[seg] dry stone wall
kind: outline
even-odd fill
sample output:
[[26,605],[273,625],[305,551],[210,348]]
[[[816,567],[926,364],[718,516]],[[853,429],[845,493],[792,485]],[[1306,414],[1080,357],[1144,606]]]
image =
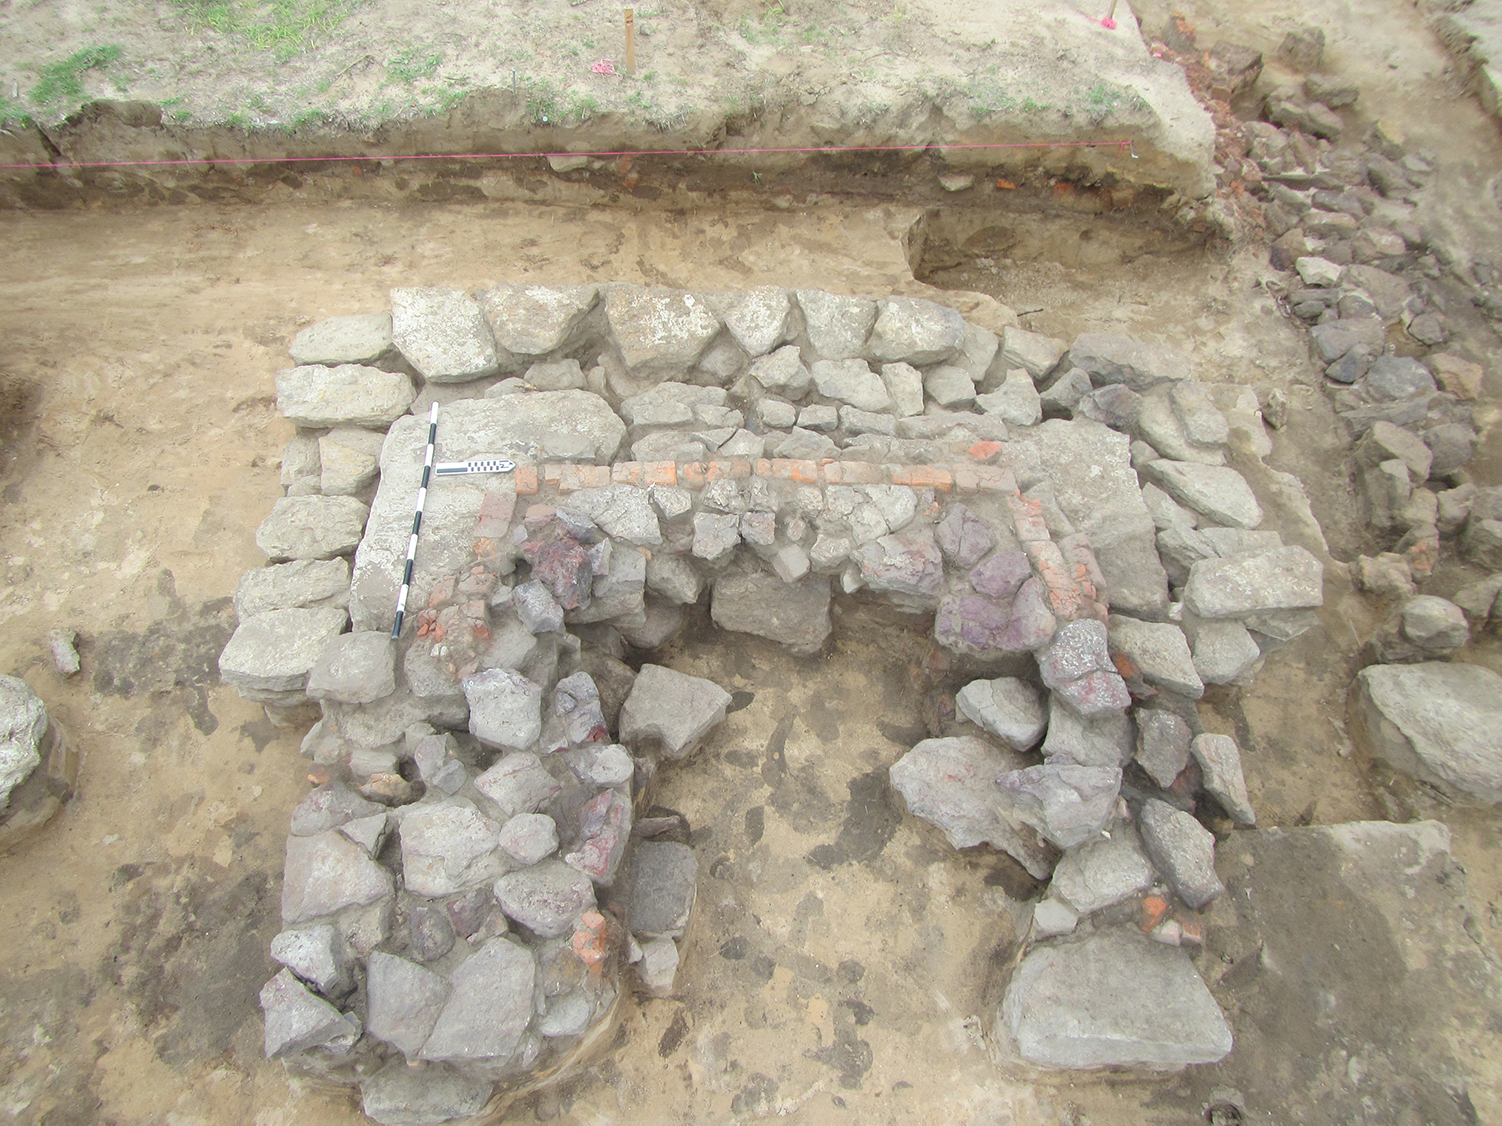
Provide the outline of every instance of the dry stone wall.
[[[829,638],[832,597],[875,598],[927,617],[958,687],[954,722],[891,765],[892,786],[958,848],[987,842],[1051,885],[1032,928],[1049,964],[1023,961],[997,1024],[1023,1058],[1042,1065],[1173,1068],[1224,1056],[1230,1031],[1193,967],[1199,910],[1221,893],[1209,828],[1253,823],[1235,741],[1202,731],[1194,703],[1208,684],[1247,683],[1267,653],[1310,627],[1323,596],[1320,560],[1262,527],[1262,505],[1227,453],[1256,459],[1269,445],[1249,389],[1199,384],[1179,351],[1103,333],[1066,343],[1009,328],[999,337],[933,302],[763,288],[730,295],[618,286],[505,286],[477,295],[442,289],[394,289],[390,312],[322,321],[299,334],[277,383],[279,408],[300,427],[282,460],[285,491],[257,535],[269,564],[244,576],[235,599],[241,622],[220,660],[224,680],[283,715],[319,712],[303,748],[325,780],[292,815],[275,977],[264,990],[267,1054],[359,1087],[376,1121],[437,1121],[477,1113],[494,1087],[549,1075],[602,1040],[623,989],[671,990],[698,869],[675,824],[636,817],[658,769],[691,753],[725,716],[728,693],[650,661],[701,601],[717,625],[812,654]],[[390,638],[433,403],[438,402],[437,461],[509,457],[513,473],[434,478],[428,490],[405,629]],[[1143,989],[1175,1004],[1143,1005]]]

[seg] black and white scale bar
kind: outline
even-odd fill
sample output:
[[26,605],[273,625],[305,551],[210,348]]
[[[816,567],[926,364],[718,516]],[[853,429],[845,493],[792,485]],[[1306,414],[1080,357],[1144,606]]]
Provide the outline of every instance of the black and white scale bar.
[[438,463],[433,468],[436,476],[501,473],[510,472],[516,468],[516,462],[507,459],[489,458],[476,458],[461,462]]
[[415,554],[434,457],[439,404],[435,402],[431,406],[428,436],[422,478],[416,501],[414,520],[407,549],[403,580],[399,592],[394,626],[391,636],[393,640],[399,639],[414,568]]

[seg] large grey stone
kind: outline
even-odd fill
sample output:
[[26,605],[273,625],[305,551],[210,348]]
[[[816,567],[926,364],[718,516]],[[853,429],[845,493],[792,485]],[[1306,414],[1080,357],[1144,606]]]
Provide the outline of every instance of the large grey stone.
[[1137,835],[1130,826],[1122,824],[1112,829],[1110,834],[1068,851],[1055,868],[1050,885],[1050,894],[1061,898],[1082,917],[1119,902],[1150,887],[1156,878],[1156,873],[1143,851]]
[[532,1016],[536,966],[533,954],[524,946],[505,938],[492,938],[451,974],[451,994],[420,1054],[421,1059],[456,1062],[473,1061],[500,1064],[508,1062],[516,1050]]
[[1494,805],[1502,800],[1502,744],[1497,734],[1502,728],[1502,676],[1478,665],[1430,662],[1417,664],[1369,666],[1359,672],[1352,690],[1361,733],[1371,753],[1395,768],[1438,788],[1453,801],[1474,805]]
[[415,808],[402,819],[400,831],[404,879],[408,891],[425,896],[448,895],[493,879],[505,871],[507,864],[497,852],[500,825],[466,804],[446,803]]
[[1310,338],[1317,354],[1325,364],[1331,364],[1359,345],[1379,351],[1384,342],[1385,328],[1382,321],[1374,316],[1333,320],[1313,326],[1310,331]]
[[407,375],[354,364],[344,364],[333,368],[314,365],[306,365],[280,371],[276,374],[277,409],[289,422],[304,428],[347,426],[384,428],[405,413],[416,396],[416,389]]
[[309,673],[330,643],[343,629],[347,620],[346,611],[337,607],[276,609],[255,615],[240,623],[219,658],[220,675],[224,681],[253,698],[258,693],[301,693],[305,689]]
[[1193,662],[1196,672],[1205,684],[1241,683],[1250,675],[1261,656],[1261,650],[1244,625],[1236,620],[1201,621],[1194,625]]
[[283,924],[290,926],[335,913],[346,907],[369,905],[393,894],[392,874],[369,857],[363,849],[334,829],[308,836],[289,836],[287,840],[281,906]]
[[366,1031],[396,1047],[409,1057],[415,1058],[432,1031],[449,993],[449,985],[442,976],[406,959],[377,951],[370,954],[367,965],[367,1004]]
[[1269,551],[1202,560],[1192,564],[1184,590],[1184,606],[1193,614],[1206,619],[1241,618],[1268,611],[1303,610],[1323,605],[1323,568],[1318,559],[1303,547],[1291,545]]
[[1168,580],[1157,551],[1156,532],[1129,458],[1129,438],[1093,421],[1049,420],[1011,444],[1015,457],[1031,461],[1051,487],[1058,505],[1077,531],[1086,533],[1106,583],[1111,608],[1149,619],[1163,619],[1168,609]]
[[1006,378],[995,391],[977,396],[975,402],[983,413],[1001,418],[1006,423],[1017,426],[1035,426],[1042,417],[1041,401],[1032,379],[1025,370],[1017,369],[1007,373]]
[[259,999],[264,1016],[264,1051],[268,1058],[287,1056],[337,1040],[357,1037],[360,1031],[357,1019],[343,1015],[327,1002],[311,993],[287,969],[283,969],[261,989]]
[[1249,485],[1241,474],[1229,467],[1170,461],[1165,458],[1146,463],[1142,471],[1179,502],[1221,524],[1251,529],[1261,523],[1263,514]]
[[1007,369],[1022,368],[1035,380],[1041,379],[1052,371],[1063,355],[1067,347],[1064,341],[1023,330],[1014,326],[1008,326],[1003,329],[1000,345],[1000,354]]
[[720,327],[720,320],[701,296],[677,290],[611,284],[606,288],[605,301],[606,318],[627,370],[636,377],[659,377],[686,372],[694,365]]
[[487,1079],[468,1075],[443,1065],[430,1064],[418,1066],[396,1059],[377,1072],[360,1079],[363,1110],[366,1116],[383,1126],[426,1126],[476,1115],[483,1109],[493,1090],[493,1084]]
[[1188,642],[1181,628],[1171,623],[1146,622],[1121,615],[1111,615],[1108,624],[1108,642],[1111,652],[1128,658],[1147,683],[1195,699],[1200,698],[1204,691],[1203,682],[1195,667]]
[[562,787],[547,770],[538,756],[529,752],[518,752],[503,757],[475,779],[474,787],[498,808],[503,819],[508,821],[520,814],[534,812],[559,792]]
[[336,636],[328,643],[308,674],[306,691],[314,699],[330,699],[349,704],[371,703],[395,692],[395,647],[388,633],[376,631],[363,631]]
[[29,778],[41,760],[39,745],[48,728],[48,717],[42,701],[25,682],[15,677],[0,675],[0,812],[6,809],[13,789]]
[[1178,715],[1164,709],[1142,709],[1137,712],[1138,736],[1139,743],[1135,760],[1160,787],[1168,790],[1189,762],[1193,734],[1186,722]]
[[320,491],[324,496],[355,495],[362,493],[378,474],[378,457],[384,441],[384,434],[352,427],[339,427],[319,439]]
[[835,360],[825,359],[814,362],[810,369],[812,379],[819,394],[865,411],[883,412],[892,408],[892,399],[882,378],[870,369],[864,360],[854,359]]
[[870,299],[837,295],[818,290],[802,289],[796,291],[797,301],[804,314],[805,329],[810,345],[820,359],[841,360],[861,355],[877,316],[877,304]]
[[1394,402],[1432,393],[1438,390],[1432,375],[1417,359],[1382,354],[1374,360],[1365,378],[1364,385],[1369,395],[1378,402]]
[[1057,694],[1050,694],[1047,735],[1041,748],[1048,761],[1070,762],[1083,766],[1119,768],[1131,758],[1135,748],[1132,718],[1126,714],[1115,711],[1088,721]]
[[1002,809],[1013,818],[1030,824],[1043,836],[1061,848],[1067,849],[1097,838],[1114,813],[1121,782],[1121,770],[1108,767],[1087,767],[1059,761],[1049,761],[1042,765],[1006,772],[997,777]]
[[560,506],[587,516],[607,535],[631,544],[646,546],[663,543],[657,515],[653,510],[646,490],[625,483],[597,488],[579,490],[562,499]]
[[1255,813],[1250,803],[1242,769],[1239,750],[1234,739],[1228,736],[1208,733],[1195,736],[1191,746],[1192,752],[1202,771],[1204,789],[1217,800],[1234,821],[1244,825],[1255,825]]
[[507,916],[543,938],[558,938],[570,933],[581,913],[596,907],[594,885],[589,876],[557,860],[549,860],[499,878],[493,887],[496,899]]
[[620,712],[619,735],[622,742],[634,748],[657,746],[671,759],[682,758],[692,751],[707,734],[724,719],[731,695],[709,680],[687,675],[662,666],[643,665]]
[[[482,456],[507,457],[525,464],[555,459],[612,461],[625,433],[625,425],[599,396],[580,390],[523,393],[490,400],[461,400],[440,410],[437,460],[461,460]],[[371,507],[368,527],[356,553],[352,582],[351,615],[357,629],[391,629],[411,529],[413,506],[421,479],[428,420],[408,415],[394,423],[381,454],[381,481]],[[473,566],[475,531],[487,494],[493,504],[515,493],[510,476],[435,480],[427,495],[410,605],[422,605],[436,583]]]
[[329,923],[307,928],[282,931],[273,938],[270,947],[270,956],[327,997],[336,997],[348,992],[355,984],[352,962],[347,944],[336,927]]
[[464,678],[461,682],[469,708],[469,731],[485,744],[505,750],[528,750],[537,740],[542,730],[541,715],[542,687],[514,670],[497,668],[484,670]]
[[256,614],[278,609],[325,607],[347,608],[349,599],[350,571],[349,563],[340,557],[328,560],[299,560],[248,570],[241,577],[234,596],[237,618],[242,621]]
[[1037,656],[1043,683],[1088,720],[1130,707],[1128,690],[1109,653],[1107,625],[1092,619],[1081,619],[1059,626],[1046,649]]
[[776,575],[759,570],[748,574],[723,576],[714,583],[711,600],[711,618],[722,629],[764,637],[784,645],[796,653],[810,653],[818,650],[831,631],[829,580],[823,576],[812,576],[795,583],[785,582]]
[[924,527],[896,534],[882,535],[873,541],[862,544],[851,556],[860,568],[861,577],[872,590],[891,593],[908,600],[929,603],[938,595],[943,583],[943,556],[931,529]]
[[1150,799],[1143,805],[1138,818],[1139,830],[1148,855],[1176,893],[1192,908],[1198,909],[1224,893],[1225,889],[1214,868],[1214,836],[1192,816],[1157,799]]
[[765,389],[795,399],[802,398],[811,383],[811,374],[803,363],[799,348],[793,345],[787,345],[755,360],[750,367],[750,375]]
[[[348,553],[359,544],[370,510],[365,504],[351,496],[314,496],[287,496],[275,502],[270,513],[257,530],[256,545],[274,561],[290,559],[328,559]],[[407,527],[410,533],[411,514],[409,510]]]
[[1184,951],[1123,930],[1101,930],[1081,940],[1036,948],[1018,965],[1005,994],[998,1021],[998,1033],[1006,1032],[1022,1058],[1045,1067],[1086,1068],[1113,1066],[1165,1071],[1222,1060],[1232,1049],[1232,1034],[1224,1016]]
[[997,737],[1015,751],[1028,751],[1038,744],[1047,726],[1047,713],[1041,693],[1032,684],[1016,678],[1004,677],[992,680],[975,680],[964,686],[956,695],[956,705],[965,717]]
[[365,364],[376,360],[393,349],[392,318],[389,312],[332,317],[298,331],[289,349],[292,358],[297,365]]
[[411,365],[425,380],[435,383],[462,383],[496,373],[500,366],[499,355],[487,321],[478,303],[462,290],[438,287],[392,289],[390,294],[394,343]]
[[873,358],[881,363],[904,362],[920,366],[944,361],[955,355],[964,344],[965,322],[958,312],[926,300],[901,297],[889,297],[878,303],[879,312],[873,325],[868,347]]
[[791,316],[792,302],[787,290],[773,286],[757,286],[720,300],[721,316],[727,329],[748,356],[755,358],[770,353],[787,339]]
[[1139,393],[1161,382],[1192,378],[1192,369],[1188,356],[1168,346],[1151,345],[1116,334],[1086,333],[1079,336],[1070,347],[1070,362],[1073,367],[1087,371],[1096,386],[1120,383]]
[[482,294],[481,305],[493,337],[503,354],[519,357],[532,357],[550,354],[568,344],[598,299],[598,285],[547,286],[504,283]]
[[1053,866],[1054,856],[1034,829],[1006,809],[995,779],[1005,772],[1019,769],[1025,761],[1021,755],[974,736],[923,740],[889,768],[890,783],[902,796],[910,813],[934,824],[957,849],[986,843],[1009,854],[1038,879],[1046,878]]
[[693,849],[683,844],[665,841],[646,841],[637,845],[633,855],[627,924],[632,935],[645,939],[663,937],[680,938],[687,928],[696,896],[698,863]]
[[703,587],[703,578],[689,560],[680,555],[658,552],[647,561],[645,582],[650,590],[675,604],[690,604],[696,602]]

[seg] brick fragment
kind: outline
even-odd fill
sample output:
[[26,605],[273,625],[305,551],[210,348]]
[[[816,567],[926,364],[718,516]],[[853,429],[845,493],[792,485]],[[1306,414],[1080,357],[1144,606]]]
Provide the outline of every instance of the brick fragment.
[[538,472],[536,466],[519,466],[512,472],[517,495],[535,495],[538,491]]
[[668,460],[642,463],[642,483],[649,486],[653,485],[676,486],[678,482],[678,469],[675,462]]

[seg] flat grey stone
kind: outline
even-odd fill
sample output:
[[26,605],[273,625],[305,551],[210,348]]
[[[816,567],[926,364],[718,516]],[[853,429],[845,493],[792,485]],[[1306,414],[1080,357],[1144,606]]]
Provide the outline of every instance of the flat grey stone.
[[1382,354],[1374,360],[1365,377],[1364,385],[1369,395],[1379,402],[1394,402],[1434,393],[1437,389],[1433,376],[1417,359]]
[[924,377],[924,388],[927,398],[942,407],[963,408],[976,400],[976,388],[972,377],[966,369],[953,365],[940,365],[929,370]]
[[837,295],[818,290],[802,289],[796,291],[797,301],[804,314],[805,329],[810,344],[819,359],[832,360],[848,359],[862,354],[877,316],[877,304],[870,299]]
[[878,412],[889,411],[892,406],[892,399],[882,378],[871,370],[864,360],[856,359],[833,360],[825,359],[814,362],[810,369],[812,379],[819,394],[865,411]]
[[296,836],[307,836],[344,826],[352,821],[385,812],[384,807],[360,796],[346,787],[344,783],[336,779],[316,787],[292,811],[288,831]]
[[890,783],[902,796],[910,813],[938,827],[955,848],[967,848],[986,843],[1009,854],[1038,879],[1046,878],[1053,866],[1053,855],[1034,829],[1006,810],[995,782],[998,775],[1020,768],[1026,760],[1020,755],[973,736],[923,740],[889,768]]
[[1061,848],[1067,849],[1097,838],[1114,813],[1122,774],[1117,768],[1080,766],[1070,763],[1050,761],[1042,765],[1006,772],[996,778],[1002,808],[1008,815],[1033,826],[1041,835]]
[[647,490],[630,485],[618,484],[604,487],[579,490],[562,499],[560,506],[587,516],[607,535],[631,544],[656,546],[663,541],[656,513],[652,509]]
[[1142,497],[1137,475],[1130,462],[1128,437],[1092,421],[1049,420],[1032,429],[1025,438],[1012,442],[1013,456],[1031,461],[1052,488],[1057,503],[1077,531],[1087,534],[1106,583],[1111,608],[1148,619],[1165,618],[1168,607],[1168,579],[1158,554],[1155,527]]
[[1253,528],[1260,524],[1263,514],[1245,478],[1229,467],[1177,462],[1161,459],[1143,466],[1143,473],[1157,483],[1176,500],[1222,524],[1245,528]]
[[1048,761],[1070,762],[1082,766],[1119,768],[1129,761],[1136,749],[1132,717],[1123,713],[1115,712],[1087,720],[1057,694],[1050,694],[1047,734],[1041,749]]
[[295,1054],[340,1038],[358,1036],[360,1030],[356,1019],[344,1015],[327,1002],[311,993],[287,969],[283,969],[261,989],[259,999],[264,1016],[264,1050],[267,1058],[276,1058]]
[[329,700],[322,701],[325,719],[331,722],[340,737],[361,747],[376,748],[399,742],[406,730],[416,723],[429,723],[448,728],[462,728],[468,721],[468,708],[463,696],[417,697],[407,686],[399,685],[396,692],[371,704],[348,705]]
[[1232,1049],[1231,1029],[1186,952],[1123,930],[1101,930],[1081,940],[1034,948],[1016,969],[1006,992],[998,1021],[1024,1059],[1041,1066],[1076,1069],[1111,1066],[1170,1071],[1223,1059]]
[[541,713],[542,687],[514,670],[506,669],[487,669],[464,678],[461,682],[469,708],[469,731],[487,745],[514,751],[529,750],[538,739],[542,728]]
[[1323,568],[1318,559],[1303,547],[1291,545],[1270,551],[1202,560],[1192,564],[1184,590],[1184,606],[1192,613],[1205,619],[1242,618],[1268,611],[1303,610],[1321,606],[1323,602]]
[[430,1035],[449,994],[449,983],[438,974],[406,959],[377,951],[370,955],[367,964],[367,1003],[366,1032],[393,1045],[409,1057],[415,1057]]
[[1452,800],[1469,805],[1495,805],[1502,800],[1502,744],[1496,736],[1502,726],[1502,677],[1478,665],[1429,662],[1416,664],[1370,666],[1358,672],[1353,689],[1360,733],[1372,754],[1398,770],[1436,787]]
[[394,893],[392,875],[370,858],[361,847],[333,829],[308,836],[289,836],[287,841],[281,906],[283,924],[289,927],[338,912],[346,907],[372,904]]
[[1117,334],[1087,333],[1079,336],[1069,348],[1071,366],[1087,371],[1096,386],[1121,383],[1140,393],[1159,383],[1192,378],[1192,369],[1188,356],[1170,347],[1146,344]]
[[391,289],[393,343],[417,372],[431,383],[462,383],[493,374],[500,370],[500,358],[490,328],[478,303],[462,290],[438,287]]
[[1137,833],[1127,824],[1112,828],[1109,835],[1068,850],[1055,868],[1050,885],[1050,894],[1061,898],[1082,917],[1122,901],[1152,885],[1157,875],[1142,849]]
[[570,933],[582,913],[595,907],[596,902],[593,883],[589,876],[557,860],[546,860],[538,864],[501,877],[495,881],[494,894],[506,916],[544,938],[558,938]]
[[[561,457],[557,450],[569,450],[568,457],[606,463],[613,460],[625,434],[625,426],[600,396],[580,390],[523,393],[490,400],[470,399],[452,403],[439,413],[437,460],[459,460],[484,456],[508,457],[526,465]],[[364,537],[359,542],[352,578],[351,614],[357,629],[391,629],[403,572],[415,498],[420,483],[428,428],[427,419],[407,416],[393,423],[381,455],[381,476]],[[514,482],[508,476],[446,480],[427,495],[410,605],[422,606],[433,587],[444,578],[467,571],[473,565],[475,532],[484,498],[514,492]]]
[[878,312],[868,343],[870,354],[880,363],[906,362],[915,365],[926,365],[950,359],[963,347],[965,335],[965,323],[959,312],[926,300],[901,297],[890,297],[878,302]]
[[775,574],[757,571],[742,575],[724,575],[715,582],[711,598],[711,617],[721,629],[764,637],[786,646],[795,653],[810,653],[818,650],[831,631],[829,580],[817,575],[790,584]]
[[313,927],[281,931],[273,938],[270,947],[271,957],[325,996],[335,997],[345,994],[354,987],[355,981],[349,948],[337,929],[329,923]]
[[332,317],[298,331],[288,351],[297,365],[313,365],[367,364],[383,356],[393,348],[391,313],[384,312]]
[[758,358],[750,366],[750,376],[766,390],[796,399],[803,397],[811,383],[811,374],[802,361],[800,349],[793,345],[787,345]]
[[1236,620],[1200,621],[1195,627],[1192,657],[1195,670],[1205,684],[1244,683],[1261,657],[1261,650],[1244,625]]
[[1067,348],[1064,341],[1023,330],[1014,326],[1008,326],[1003,329],[1000,344],[1000,356],[1008,369],[1019,368],[1024,370],[1035,380],[1041,379],[1050,373],[1059,362]]
[[977,396],[975,402],[983,413],[999,417],[1010,425],[1023,426],[1034,426],[1041,420],[1042,412],[1040,396],[1027,372],[1019,369],[1008,372],[1004,381],[995,391]]
[[662,841],[644,841],[637,845],[633,855],[627,927],[638,938],[649,939],[661,937],[680,938],[687,929],[697,890],[698,860],[692,848],[681,843]]
[[277,409],[288,421],[305,428],[353,426],[383,429],[405,413],[416,397],[416,389],[407,375],[354,364],[343,364],[336,367],[306,365],[280,371],[276,375]]
[[1225,889],[1214,868],[1215,837],[1192,816],[1156,799],[1150,799],[1143,805],[1138,818],[1138,827],[1146,850],[1154,865],[1184,902],[1197,910],[1224,893]]
[[648,588],[654,593],[672,602],[680,604],[691,604],[697,601],[703,586],[703,578],[689,560],[680,555],[661,553],[654,553],[653,557],[647,561],[645,581]]
[[721,315],[725,326],[749,357],[759,357],[771,352],[787,339],[793,303],[787,290],[773,286],[757,286],[735,294],[721,304]]
[[320,493],[326,496],[355,495],[361,493],[377,477],[379,453],[385,436],[377,432],[341,426],[319,439]]
[[533,635],[551,632],[562,632],[565,612],[546,585],[537,579],[516,585],[513,591],[512,607],[521,626]]
[[306,691],[313,699],[330,699],[349,704],[371,703],[395,692],[395,647],[388,633],[374,631],[363,631],[336,636],[328,643],[308,674]]
[[511,818],[500,830],[498,844],[509,856],[523,866],[533,865],[557,851],[559,841],[556,824],[550,816],[538,813],[522,813]]
[[1168,789],[1188,764],[1193,734],[1188,725],[1179,715],[1160,709],[1142,709],[1137,712],[1138,738],[1136,761],[1161,788]]
[[1052,384],[1040,393],[1040,407],[1045,413],[1056,416],[1065,413],[1072,413],[1083,399],[1092,391],[1092,385],[1088,374],[1079,368],[1072,368],[1067,372],[1054,380]]
[[507,864],[496,852],[500,825],[468,805],[446,802],[414,809],[403,817],[399,831],[402,851],[404,880],[407,889],[415,894],[432,897],[452,894],[494,878],[506,870]]
[[1429,479],[1433,456],[1422,438],[1414,432],[1379,419],[1357,443],[1354,451],[1357,461],[1364,465],[1377,465],[1395,458],[1403,460],[1413,482],[1423,482]]
[[451,974],[451,994],[420,1054],[420,1059],[456,1062],[471,1061],[500,1064],[511,1060],[532,1016],[536,966],[534,956],[526,947],[505,938],[491,938]]
[[32,774],[41,761],[39,746],[49,724],[47,713],[41,700],[25,682],[16,677],[0,675],[0,812],[7,808],[12,791]]
[[1010,748],[1019,751],[1029,751],[1041,740],[1047,725],[1047,714],[1042,695],[1032,684],[1016,678],[1005,677],[992,680],[975,680],[964,686],[956,695],[956,705],[965,717],[1000,739]]
[[346,611],[336,607],[274,609],[245,619],[237,628],[219,658],[219,668],[222,679],[243,693],[301,693],[305,689],[309,673],[332,640],[341,633],[347,621]]
[[1188,642],[1181,628],[1173,623],[1146,622],[1121,615],[1111,615],[1108,622],[1108,644],[1112,653],[1125,655],[1149,684],[1195,699],[1201,698],[1204,691],[1203,682],[1195,667]]
[[235,595],[236,616],[242,621],[256,614],[280,609],[324,607],[348,608],[350,564],[341,557],[329,560],[300,560],[247,570],[241,577]]
[[1317,354],[1324,363],[1329,364],[1339,359],[1353,348],[1363,345],[1375,351],[1380,350],[1384,342],[1385,327],[1381,319],[1374,317],[1360,317],[1334,320],[1312,326],[1310,330],[1310,338]]
[[517,752],[503,757],[475,779],[475,788],[496,805],[504,819],[508,820],[520,814],[534,812],[561,791],[561,786],[547,770],[538,756],[529,752]]
[[[881,376],[890,397],[895,414],[902,417],[918,416],[924,412],[924,388],[922,374],[909,363],[885,363],[881,367]],[[807,421],[801,424],[807,426]]]
[[504,283],[482,294],[481,305],[495,341],[504,353],[518,357],[542,356],[553,353],[571,341],[587,315],[597,302],[599,287],[595,285],[549,286]]
[[694,365],[720,327],[720,320],[701,296],[677,290],[610,284],[605,291],[605,314],[623,363],[633,376],[643,377],[675,375],[686,372]]
[[620,713],[619,738],[630,747],[659,746],[670,759],[684,758],[725,716],[731,695],[711,681],[677,672],[662,666],[649,664],[642,666]]
[[364,1114],[382,1126],[425,1126],[477,1115],[489,1100],[494,1086],[489,1080],[464,1074],[442,1065],[415,1065],[396,1059],[374,1074],[359,1079]]
[[523,378],[526,384],[537,390],[546,391],[577,389],[586,389],[588,385],[586,377],[578,361],[572,358],[559,361],[540,361],[532,364],[527,370]]
[[1237,823],[1250,826],[1255,824],[1255,813],[1251,806],[1242,770],[1239,750],[1234,739],[1228,736],[1206,733],[1193,738],[1192,753],[1202,769],[1204,787]]
[[[293,559],[327,559],[349,553],[359,544],[370,510],[364,503],[351,496],[290,496],[277,500],[256,533],[256,545],[274,561]],[[410,531],[411,515],[409,511],[408,522]]]

